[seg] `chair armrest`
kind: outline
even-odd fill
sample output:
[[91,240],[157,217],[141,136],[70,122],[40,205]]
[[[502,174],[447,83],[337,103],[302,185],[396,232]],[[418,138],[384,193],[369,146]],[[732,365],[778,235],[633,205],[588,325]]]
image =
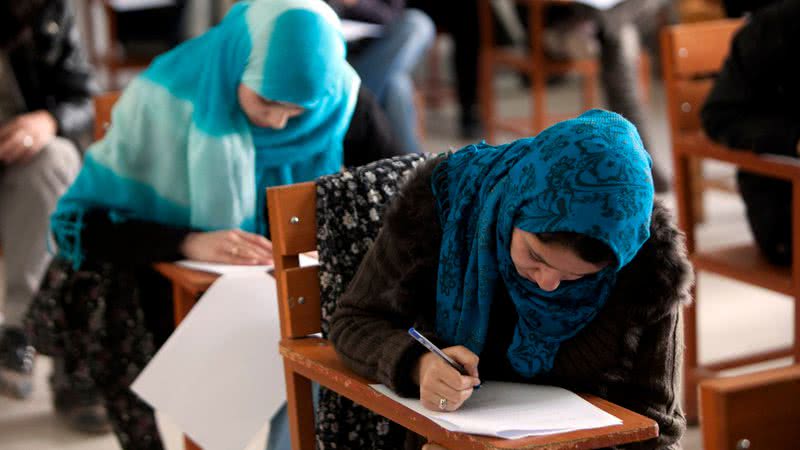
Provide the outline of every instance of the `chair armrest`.
[[681,135],[675,138],[674,149],[676,157],[694,157],[715,160],[732,164],[741,169],[758,174],[790,181],[795,180],[800,181],[800,159],[781,155],[767,154],[756,154],[748,150],[735,150],[714,142],[703,133]]

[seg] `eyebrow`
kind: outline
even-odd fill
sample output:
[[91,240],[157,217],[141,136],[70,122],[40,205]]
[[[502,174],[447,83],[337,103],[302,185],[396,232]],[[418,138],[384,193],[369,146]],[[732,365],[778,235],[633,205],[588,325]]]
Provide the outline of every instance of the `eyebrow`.
[[529,245],[528,250],[531,255],[542,263],[551,268],[574,276],[582,277],[596,273],[597,272],[590,272],[582,274],[563,270],[555,267],[549,263],[540,255]]

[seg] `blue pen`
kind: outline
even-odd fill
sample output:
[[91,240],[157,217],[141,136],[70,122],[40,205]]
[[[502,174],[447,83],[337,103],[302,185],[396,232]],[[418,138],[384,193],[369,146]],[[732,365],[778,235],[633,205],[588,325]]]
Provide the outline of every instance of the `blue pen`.
[[[412,337],[432,352],[440,357],[453,368],[463,375],[470,376],[466,369],[460,364],[447,355],[440,349],[412,327],[407,331]],[[473,387],[478,390],[480,388],[480,384]]]

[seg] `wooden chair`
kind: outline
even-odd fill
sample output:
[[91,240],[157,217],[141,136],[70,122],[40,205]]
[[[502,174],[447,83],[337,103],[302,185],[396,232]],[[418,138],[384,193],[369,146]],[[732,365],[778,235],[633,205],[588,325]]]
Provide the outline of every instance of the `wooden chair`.
[[[745,151],[735,151],[711,142],[700,129],[699,110],[713,82],[709,77],[719,70],[728,51],[729,42],[743,22],[736,20],[724,20],[671,26],[662,30],[662,61],[671,126],[678,216],[679,227],[686,233],[687,251],[696,271],[708,271],[790,296],[795,300],[794,346],[702,365],[698,361],[698,340],[696,310],[698,299],[686,308],[685,321],[684,384],[685,406],[687,417],[693,421],[697,418],[697,386],[699,381],[712,377],[722,370],[791,355],[800,362],[800,264],[795,262],[791,268],[776,267],[768,263],[754,244],[704,251],[699,250],[696,245],[695,228],[699,221],[695,207],[697,191],[702,195],[692,168],[696,161],[705,160],[722,161],[753,173],[790,181],[793,186],[793,236],[800,236],[800,160],[768,155],[758,155]],[[800,256],[800,238],[793,243],[793,253]]]
[[271,188],[267,192],[270,227],[276,264],[275,275],[277,282],[281,333],[280,352],[283,358],[292,444],[293,450],[313,450],[315,446],[314,417],[311,385],[313,381],[447,448],[455,450],[484,449],[590,449],[649,439],[657,436],[657,425],[651,420],[594,396],[584,395],[587,400],[623,420],[623,425],[593,430],[585,430],[514,440],[508,440],[449,432],[422,416],[401,406],[369,387],[370,381],[353,373],[342,363],[330,342],[314,335],[321,331],[321,305],[318,267],[299,267],[298,254],[316,250],[316,185],[312,182]]
[[[542,130],[548,125],[574,115],[561,116],[548,114],[546,110],[546,87],[548,76],[576,72],[582,76],[582,110],[592,109],[597,103],[597,77],[599,65],[596,59],[587,59],[564,61],[551,59],[545,53],[543,42],[545,9],[551,5],[569,5],[573,0],[515,0],[527,6],[528,16],[529,49],[525,52],[499,47],[494,42],[495,35],[491,0],[478,0],[479,14],[480,49],[479,66],[479,96],[487,140],[493,143],[499,130],[523,136],[529,136]],[[509,68],[529,76],[532,82],[531,96],[532,112],[528,117],[500,119],[495,107],[496,98],[493,85],[494,71],[502,67]],[[646,53],[642,53],[640,64],[640,79],[645,99],[649,98],[651,70],[649,59]]]
[[769,370],[751,374],[705,381],[700,384],[701,416],[701,424],[704,450],[796,450],[800,441],[800,396],[800,365],[794,365],[789,367]]

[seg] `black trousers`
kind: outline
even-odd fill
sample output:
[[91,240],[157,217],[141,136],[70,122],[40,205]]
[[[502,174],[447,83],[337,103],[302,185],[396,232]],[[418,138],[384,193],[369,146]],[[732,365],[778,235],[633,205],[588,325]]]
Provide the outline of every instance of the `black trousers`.
[[792,257],[791,210],[792,195],[790,182],[760,176],[745,172],[739,172],[737,177],[740,191],[745,204],[748,221],[756,242],[759,247],[770,262],[780,265],[790,265]]

